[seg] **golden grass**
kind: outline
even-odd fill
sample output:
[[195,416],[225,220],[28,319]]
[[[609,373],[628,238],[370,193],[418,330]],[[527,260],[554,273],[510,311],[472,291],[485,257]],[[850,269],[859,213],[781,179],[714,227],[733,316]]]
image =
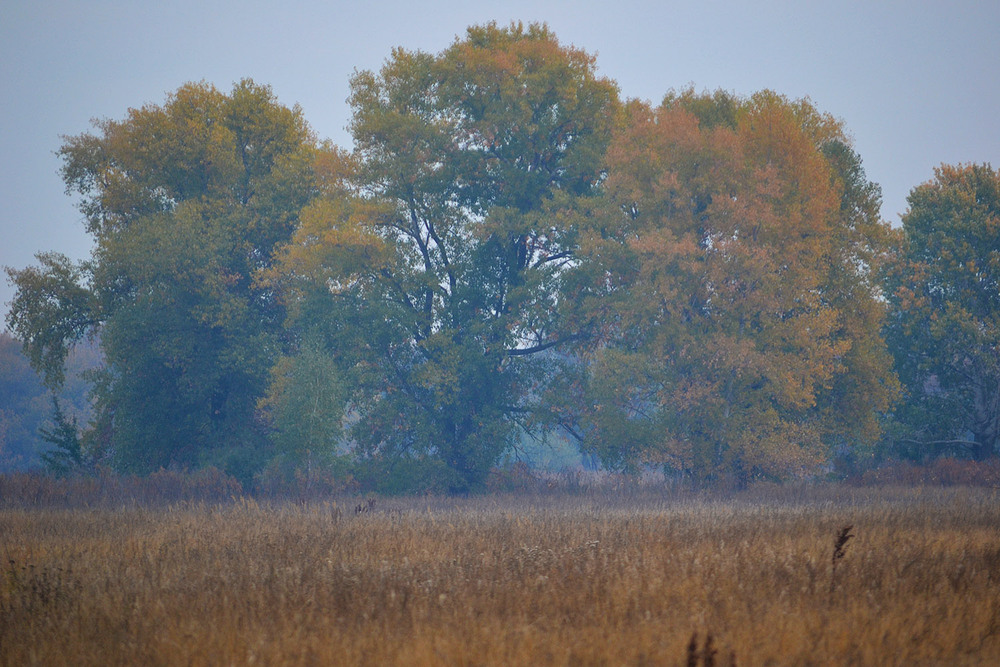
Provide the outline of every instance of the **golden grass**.
[[[822,664],[1000,664],[1000,493],[987,489],[820,489],[808,496],[804,491],[752,492],[718,499],[642,494],[533,495],[463,499],[380,499],[372,506],[357,499],[315,503],[260,505],[249,499],[221,505],[182,503],[168,508],[0,509],[0,665],[153,665],[263,664],[268,665],[670,665],[705,664],[703,645],[709,634],[715,665]],[[834,559],[840,529],[850,524],[853,536]]]

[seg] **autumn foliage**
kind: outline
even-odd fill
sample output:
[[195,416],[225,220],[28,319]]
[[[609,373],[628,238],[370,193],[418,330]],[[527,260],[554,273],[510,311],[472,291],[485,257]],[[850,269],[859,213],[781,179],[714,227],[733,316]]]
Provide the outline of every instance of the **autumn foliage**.
[[[815,476],[901,450],[900,443],[965,442],[981,459],[996,454],[997,180],[987,166],[940,170],[937,182],[915,189],[901,235],[880,218],[880,188],[868,180],[844,125],[810,103],[765,90],[749,96],[674,90],[657,105],[620,99],[615,82],[599,75],[593,55],[560,42],[545,25],[474,26],[439,54],[395,49],[379,71],[358,71],[351,80],[351,151],[315,140],[299,109],[280,106],[268,87],[242,80],[227,95],[204,83],[183,85],[161,105],[148,105],[66,140],[60,153],[67,190],[78,193],[95,252],[86,263],[43,252],[36,267],[7,271],[18,290],[7,321],[50,386],[59,386],[67,348],[88,336],[100,342],[105,364],[94,376],[95,418],[79,437],[88,459],[131,472],[217,467],[243,482],[342,477],[373,488],[459,492],[486,488],[497,465],[532,439],[568,438],[608,470],[655,469],[680,481],[733,483]],[[892,413],[901,395],[898,370],[907,386],[905,409]]]
[[[607,154],[608,174],[601,206],[588,222],[581,240],[581,262],[575,276],[579,317],[594,329],[580,353],[585,362],[567,411],[578,425],[579,438],[609,461],[655,463],[703,477],[727,474],[743,479],[816,471],[840,442],[871,442],[878,437],[878,414],[887,410],[894,397],[890,359],[878,331],[882,315],[871,271],[875,254],[858,250],[878,244],[879,238],[858,228],[850,207],[870,203],[853,201],[842,165],[827,157],[831,150],[857,165],[839,124],[804,101],[792,102],[768,92],[743,100],[724,95],[701,96],[688,92],[667,98],[657,109],[635,102]],[[882,223],[870,217],[862,222],[882,234]]]

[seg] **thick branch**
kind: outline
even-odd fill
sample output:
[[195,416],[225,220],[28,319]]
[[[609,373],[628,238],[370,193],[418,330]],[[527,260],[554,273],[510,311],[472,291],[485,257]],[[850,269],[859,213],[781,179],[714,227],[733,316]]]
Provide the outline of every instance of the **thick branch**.
[[584,339],[584,334],[576,334],[564,338],[552,341],[528,348],[519,348],[505,351],[508,356],[526,356],[544,351],[562,344]]
[[573,252],[567,250],[562,252],[556,253],[552,255],[540,258],[530,267],[534,269],[544,264],[554,261],[571,257]]
[[454,295],[456,288],[457,280],[445,247],[437,233],[433,223],[428,222],[427,227],[430,237],[434,240],[442,259],[444,267],[448,277],[450,293]]
[[572,426],[564,421],[560,421],[559,426],[565,430],[566,432],[580,443],[584,443],[584,438],[583,434],[578,433]]

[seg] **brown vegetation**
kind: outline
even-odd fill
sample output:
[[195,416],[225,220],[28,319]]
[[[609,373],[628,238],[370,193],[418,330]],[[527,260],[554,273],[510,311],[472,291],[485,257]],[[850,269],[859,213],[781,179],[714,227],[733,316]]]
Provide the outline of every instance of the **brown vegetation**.
[[891,462],[865,470],[858,476],[850,478],[850,482],[857,485],[874,486],[894,485],[901,486],[970,486],[1000,488],[1000,458],[983,461],[949,458],[937,458],[921,464],[905,461]]
[[[269,502],[240,498],[222,503],[182,501],[168,507],[136,503],[87,509],[17,506],[7,488],[0,502],[0,664],[405,664],[410,665],[617,664],[1000,664],[1000,494],[993,488],[779,488],[705,497],[651,491],[557,493],[534,490],[515,495],[465,499],[340,497],[337,502]],[[852,526],[847,549],[843,526]]]

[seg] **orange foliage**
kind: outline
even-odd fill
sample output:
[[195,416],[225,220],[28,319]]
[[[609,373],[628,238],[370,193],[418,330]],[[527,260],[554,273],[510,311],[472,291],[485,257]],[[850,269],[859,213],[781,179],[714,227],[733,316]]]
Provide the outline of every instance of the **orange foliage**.
[[[879,309],[846,229],[854,223],[844,213],[845,187],[823,149],[831,141],[846,142],[838,124],[803,101],[795,103],[767,91],[732,106],[732,113],[707,114],[720,102],[671,97],[658,109],[634,102],[627,110],[627,120],[608,152],[607,205],[582,241],[594,282],[603,284],[602,339],[590,348],[593,410],[586,417],[600,441],[635,441],[647,460],[680,461],[679,467],[705,476],[728,470],[746,478],[810,472],[824,462],[830,443],[876,421],[871,412],[890,404],[893,386],[869,375],[889,371],[888,358],[878,339]],[[878,358],[864,367],[862,354]],[[857,412],[844,414],[839,409],[850,406]]]

